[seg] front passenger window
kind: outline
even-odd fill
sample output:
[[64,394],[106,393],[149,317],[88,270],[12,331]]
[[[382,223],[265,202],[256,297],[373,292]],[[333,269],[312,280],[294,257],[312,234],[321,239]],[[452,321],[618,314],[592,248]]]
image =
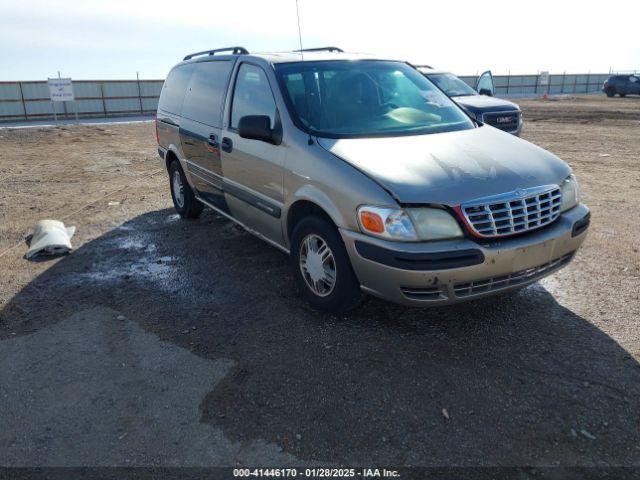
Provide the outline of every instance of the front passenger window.
[[267,115],[270,119],[272,128],[274,127],[276,106],[272,92],[265,73],[260,67],[244,63],[240,67],[237,78],[234,93],[231,116],[231,128],[237,128],[239,120],[244,116],[251,115]]

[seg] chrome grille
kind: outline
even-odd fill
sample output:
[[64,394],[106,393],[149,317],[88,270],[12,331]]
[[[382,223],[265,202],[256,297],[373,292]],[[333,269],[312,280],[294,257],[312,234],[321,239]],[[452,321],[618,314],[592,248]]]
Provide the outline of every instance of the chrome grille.
[[559,217],[562,198],[560,188],[556,185],[549,185],[545,186],[517,190],[508,193],[479,199],[463,203],[460,207],[470,229],[477,235],[483,237],[496,237],[507,236],[525,232],[539,228],[551,223]]
[[508,131],[513,131],[517,130],[520,120],[520,111],[503,111],[501,112],[487,112],[482,115],[483,122],[501,130]]
[[542,265],[541,265],[502,276],[484,279],[470,282],[454,284],[454,292],[457,297],[465,297],[493,291],[497,291],[520,284],[536,280],[567,264],[572,258],[575,252],[572,252]]

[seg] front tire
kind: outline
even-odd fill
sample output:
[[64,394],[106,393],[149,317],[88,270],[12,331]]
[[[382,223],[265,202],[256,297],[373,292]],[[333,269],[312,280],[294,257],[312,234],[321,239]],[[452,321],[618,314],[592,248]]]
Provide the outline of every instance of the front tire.
[[335,226],[323,218],[316,216],[309,216],[302,219],[295,227],[292,234],[291,247],[291,259],[295,278],[304,297],[313,307],[319,310],[331,312],[344,312],[352,309],[360,305],[364,299],[359,282],[353,270],[345,247]]
[[615,91],[614,89],[610,87],[611,88],[607,88],[605,92],[607,97],[611,98],[615,96]]
[[194,193],[187,180],[178,160],[173,160],[169,167],[170,188],[175,209],[180,216],[184,219],[195,219],[200,215],[203,209],[203,204],[197,200]]

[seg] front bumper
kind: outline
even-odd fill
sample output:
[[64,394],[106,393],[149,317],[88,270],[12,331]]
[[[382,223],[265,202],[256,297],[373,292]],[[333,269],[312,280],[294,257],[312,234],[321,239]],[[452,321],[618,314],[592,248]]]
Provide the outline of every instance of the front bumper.
[[354,270],[364,291],[379,297],[404,305],[424,306],[457,303],[515,289],[529,284],[567,265],[585,239],[589,220],[589,210],[585,205],[581,204],[564,213],[552,224],[542,229],[519,237],[496,239],[481,243],[468,239],[422,243],[392,242],[375,238],[345,229],[340,230]]

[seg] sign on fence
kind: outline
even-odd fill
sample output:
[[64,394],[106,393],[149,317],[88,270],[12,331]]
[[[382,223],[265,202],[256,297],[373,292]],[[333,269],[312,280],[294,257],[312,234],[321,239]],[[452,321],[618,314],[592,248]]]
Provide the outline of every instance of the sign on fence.
[[541,71],[539,75],[539,81],[540,85],[548,85],[549,83],[549,72],[547,71]]
[[72,78],[48,78],[48,84],[50,95],[51,101],[74,101],[74,96],[72,82]]

